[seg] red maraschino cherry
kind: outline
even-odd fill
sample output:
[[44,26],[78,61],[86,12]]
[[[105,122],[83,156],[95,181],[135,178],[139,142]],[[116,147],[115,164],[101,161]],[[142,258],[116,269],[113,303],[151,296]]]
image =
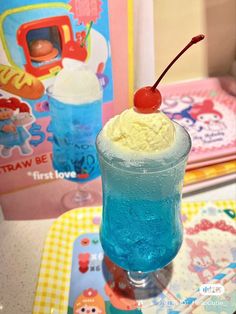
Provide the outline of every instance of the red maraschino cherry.
[[191,40],[180,52],[165,69],[153,86],[147,86],[140,89],[135,92],[134,97],[134,108],[137,112],[142,113],[152,113],[156,112],[159,108],[161,104],[162,100],[162,97],[160,92],[157,88],[158,85],[167,72],[170,68],[177,60],[180,56],[194,44],[195,44],[204,39],[205,36],[201,34],[192,38]]

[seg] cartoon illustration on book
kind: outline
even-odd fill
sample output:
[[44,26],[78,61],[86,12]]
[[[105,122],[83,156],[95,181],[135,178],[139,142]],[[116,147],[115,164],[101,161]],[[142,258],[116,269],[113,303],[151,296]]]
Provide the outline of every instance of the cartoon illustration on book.
[[[234,127],[230,118],[230,112],[227,107],[218,102],[211,99],[197,96],[171,96],[173,97],[163,99],[163,110],[170,118],[175,120],[186,128],[189,132],[193,142],[193,151],[199,148],[203,148],[219,147],[223,145],[227,145],[235,139],[229,129]],[[227,125],[225,121],[229,121]]]
[[198,130],[200,131],[205,130],[214,132],[215,131],[220,131],[226,129],[226,127],[225,123],[221,120],[223,116],[222,113],[215,109],[213,101],[211,99],[207,99],[202,102],[202,103],[198,104],[194,104],[196,105],[190,110],[190,116],[195,120],[198,125]]
[[188,265],[189,270],[197,275],[199,279],[202,283],[206,283],[211,279],[213,278],[216,273],[218,269],[218,267],[212,257],[211,254],[207,248],[207,243],[202,241],[199,241],[195,243],[194,241],[187,238],[186,237],[186,242],[190,249],[190,253],[191,262],[189,266]]
[[162,107],[163,108],[162,110],[172,119],[176,114],[180,114],[181,111],[187,111],[191,108],[195,101],[193,97],[188,95],[184,95],[182,96],[174,96],[163,98]]
[[194,125],[196,121],[190,114],[191,107],[187,107],[187,108],[183,110],[178,113],[172,114],[172,118],[174,119],[183,126],[189,131],[192,130]]
[[34,120],[34,116],[31,114],[31,110],[29,106],[25,103],[22,102],[17,98],[12,97],[7,99],[5,98],[0,98],[0,144],[1,148],[0,155],[5,158],[11,156],[14,147],[18,147],[21,155],[28,155],[32,153],[32,150],[29,144],[29,140],[31,136],[26,127],[26,126],[31,124]]

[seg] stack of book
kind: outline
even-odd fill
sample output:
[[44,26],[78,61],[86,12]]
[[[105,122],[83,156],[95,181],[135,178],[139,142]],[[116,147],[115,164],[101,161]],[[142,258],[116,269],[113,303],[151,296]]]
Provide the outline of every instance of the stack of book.
[[201,189],[236,179],[236,98],[226,90],[221,78],[208,78],[208,79],[186,82],[174,85],[162,86],[161,90],[163,97],[163,111],[171,118],[186,128],[191,136],[192,142],[192,149],[188,160],[187,169],[184,181],[184,193],[192,192]]

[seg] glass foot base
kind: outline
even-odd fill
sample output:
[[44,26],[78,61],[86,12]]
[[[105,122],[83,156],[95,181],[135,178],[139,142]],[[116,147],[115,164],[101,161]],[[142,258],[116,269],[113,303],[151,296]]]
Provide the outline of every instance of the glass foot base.
[[101,194],[97,192],[93,191],[78,190],[74,190],[65,194],[62,199],[63,209],[65,211],[66,211],[77,208],[78,207],[84,207],[101,205],[102,199]]
[[105,256],[104,261],[109,274],[104,273],[107,283],[106,287],[107,287],[106,291],[108,295],[112,296],[110,300],[116,300],[118,301],[112,305],[119,309],[128,310],[152,308],[161,308],[163,305],[163,292],[168,284],[171,278],[172,274],[172,264],[167,265],[166,267],[160,270],[153,272],[148,273],[136,272],[128,272],[118,266]]
[[134,295],[137,302],[138,308],[143,309],[152,307],[159,298],[162,292],[162,290],[159,284],[158,283],[158,274],[157,272],[149,273],[150,274],[144,273],[134,273],[130,272],[132,273],[128,273],[128,279],[134,292]]

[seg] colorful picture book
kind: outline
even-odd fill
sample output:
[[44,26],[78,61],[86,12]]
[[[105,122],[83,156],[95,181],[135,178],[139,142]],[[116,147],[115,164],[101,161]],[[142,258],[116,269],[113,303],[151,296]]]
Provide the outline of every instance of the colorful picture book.
[[221,80],[216,78],[209,78],[200,80],[181,83],[174,85],[169,85],[160,87],[163,97],[163,103],[162,108],[167,115],[185,127],[190,133],[192,140],[192,148],[188,162],[188,169],[198,168],[202,166],[213,164],[227,160],[235,159],[236,151],[236,98],[227,92],[221,85]]
[[[101,221],[101,207],[74,210],[66,213],[57,219],[52,226],[45,243],[33,309],[34,314],[48,313],[52,310],[58,313],[65,313],[70,314],[78,312],[80,308],[89,304],[97,309],[101,314],[110,313],[158,313],[165,314],[174,313],[205,314],[210,313],[231,314],[235,311],[236,289],[236,254],[235,239],[236,231],[235,224],[236,218],[235,201],[230,201],[183,203],[181,213],[184,226],[184,242],[177,256],[173,262],[158,272],[157,280],[159,289],[154,298],[151,287],[145,291],[143,300],[136,300],[134,290],[126,280],[123,270],[111,263],[104,255],[99,238],[99,225]],[[145,304],[150,307],[145,309]]]

